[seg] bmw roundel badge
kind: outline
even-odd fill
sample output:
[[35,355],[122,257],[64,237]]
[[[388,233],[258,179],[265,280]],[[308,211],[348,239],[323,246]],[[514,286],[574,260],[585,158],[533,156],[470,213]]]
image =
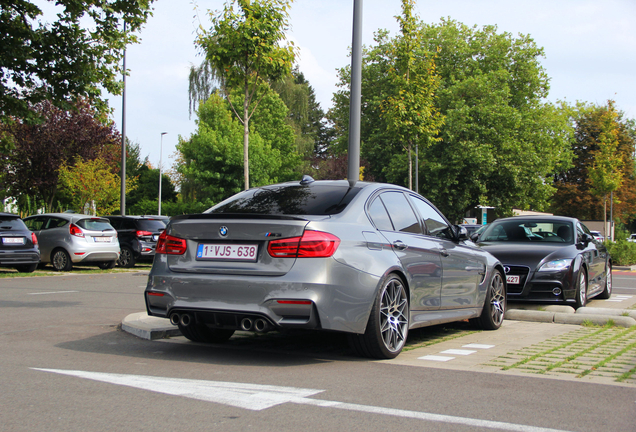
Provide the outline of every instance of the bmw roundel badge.
[[219,234],[223,237],[227,236],[228,232],[228,228],[225,226],[221,226],[219,229]]

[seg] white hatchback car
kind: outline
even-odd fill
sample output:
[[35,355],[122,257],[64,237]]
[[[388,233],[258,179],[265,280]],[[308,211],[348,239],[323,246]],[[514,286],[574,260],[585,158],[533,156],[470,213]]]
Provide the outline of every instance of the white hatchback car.
[[41,253],[41,263],[50,263],[58,271],[70,271],[74,265],[83,264],[89,264],[96,265],[103,269],[113,268],[120,254],[120,249],[116,231],[105,218],[69,213],[51,213],[31,216],[24,219],[24,223],[37,237]]

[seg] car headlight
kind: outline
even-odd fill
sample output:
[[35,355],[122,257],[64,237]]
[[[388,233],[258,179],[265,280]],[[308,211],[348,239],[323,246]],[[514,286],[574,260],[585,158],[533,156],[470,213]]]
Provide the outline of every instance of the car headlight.
[[539,271],[560,271],[568,269],[572,263],[572,259],[561,259],[559,260],[554,260],[543,264],[539,269]]

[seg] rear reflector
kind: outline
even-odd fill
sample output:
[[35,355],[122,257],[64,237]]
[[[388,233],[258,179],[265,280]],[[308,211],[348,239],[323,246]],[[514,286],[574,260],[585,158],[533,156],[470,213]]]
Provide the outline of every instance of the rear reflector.
[[155,253],[158,254],[163,254],[182,255],[186,252],[187,248],[186,240],[172,236],[166,234],[166,231],[163,231],[159,237],[156,248]]
[[318,231],[306,230],[301,237],[296,237],[270,241],[267,248],[271,257],[292,258],[306,258],[329,257],[333,255],[337,249],[340,243],[340,239],[332,234]]
[[147,294],[150,296],[154,296],[163,297],[164,295],[164,293],[154,292],[148,292]]
[[311,305],[312,303],[311,301],[297,300],[277,300],[276,302],[279,304],[283,304],[302,305]]

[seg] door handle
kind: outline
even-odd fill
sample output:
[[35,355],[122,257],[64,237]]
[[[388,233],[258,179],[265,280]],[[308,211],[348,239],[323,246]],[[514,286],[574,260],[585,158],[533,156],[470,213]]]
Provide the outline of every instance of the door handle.
[[442,248],[440,251],[440,254],[444,257],[448,257],[449,255],[448,251],[446,249]]
[[401,241],[399,240],[398,240],[393,243],[393,247],[398,250],[403,250],[407,248],[407,245]]

